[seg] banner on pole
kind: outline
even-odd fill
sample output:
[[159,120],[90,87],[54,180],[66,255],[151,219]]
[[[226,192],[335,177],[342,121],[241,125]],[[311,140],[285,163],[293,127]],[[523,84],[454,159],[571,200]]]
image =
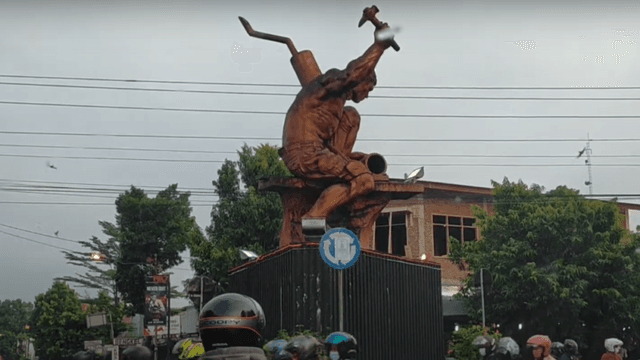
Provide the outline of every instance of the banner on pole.
[[167,325],[168,294],[168,284],[160,284],[153,282],[146,282],[145,305],[145,325]]

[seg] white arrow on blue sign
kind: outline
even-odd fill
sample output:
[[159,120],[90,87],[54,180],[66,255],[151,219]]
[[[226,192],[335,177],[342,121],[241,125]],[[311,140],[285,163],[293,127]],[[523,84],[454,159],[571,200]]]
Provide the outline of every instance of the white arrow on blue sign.
[[350,230],[343,228],[333,228],[324,234],[320,242],[319,250],[323,261],[333,268],[338,270],[345,269],[355,264],[358,259],[360,252],[360,245],[357,236]]

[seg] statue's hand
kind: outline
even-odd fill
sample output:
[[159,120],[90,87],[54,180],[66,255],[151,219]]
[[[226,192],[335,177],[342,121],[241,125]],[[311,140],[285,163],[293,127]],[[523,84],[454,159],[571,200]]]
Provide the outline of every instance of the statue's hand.
[[349,154],[349,158],[359,161],[363,159],[367,155],[361,152],[353,152]]
[[383,23],[381,29],[376,29],[374,33],[374,37],[375,43],[382,45],[385,49],[389,47],[393,41],[394,37],[393,33],[390,27],[387,23]]

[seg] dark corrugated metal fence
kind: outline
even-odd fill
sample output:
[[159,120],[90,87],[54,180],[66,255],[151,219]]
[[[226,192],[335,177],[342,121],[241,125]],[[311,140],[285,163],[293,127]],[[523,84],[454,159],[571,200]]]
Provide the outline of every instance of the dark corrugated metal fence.
[[[436,266],[411,263],[391,258],[376,256],[372,253],[363,251],[355,265],[343,271],[344,317],[344,330],[356,336],[360,349],[359,360],[425,359],[441,360],[445,358],[440,269]],[[322,332],[339,331],[338,294],[338,270],[333,269],[323,262],[317,247],[292,249],[236,271],[230,275],[230,291],[249,295],[261,304],[266,316],[265,338],[272,340],[280,329],[287,329],[291,334],[299,324],[306,329]]]

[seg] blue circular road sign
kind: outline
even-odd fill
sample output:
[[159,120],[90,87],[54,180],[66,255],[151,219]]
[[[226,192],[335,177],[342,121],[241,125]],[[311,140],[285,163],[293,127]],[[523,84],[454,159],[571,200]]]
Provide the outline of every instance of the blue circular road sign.
[[343,228],[335,228],[326,232],[321,239],[319,248],[320,254],[324,262],[330,266],[338,270],[345,269],[353,265],[358,259],[360,252],[360,245],[357,236],[350,230]]

